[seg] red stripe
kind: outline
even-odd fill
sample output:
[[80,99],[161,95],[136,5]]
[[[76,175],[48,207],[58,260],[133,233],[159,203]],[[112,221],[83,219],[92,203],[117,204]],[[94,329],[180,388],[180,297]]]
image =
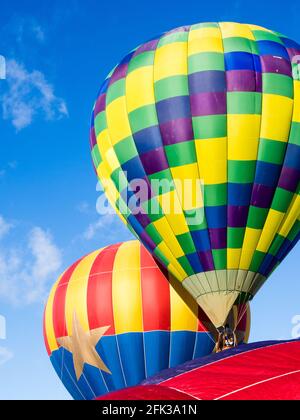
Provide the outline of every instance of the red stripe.
[[142,296],[143,318],[144,331],[163,330],[169,331],[171,327],[170,286],[168,280],[160,270],[150,253],[141,245],[141,282]]
[[247,304],[242,304],[238,305],[238,311],[237,320],[239,320],[238,324],[237,325],[236,330],[241,331],[246,331],[247,327],[247,321],[248,315]]
[[[256,383],[262,381],[300,369],[300,342],[298,341],[258,349],[243,353],[196,369],[185,373],[161,383],[166,386],[188,393],[196,398],[212,400],[226,395],[232,392]],[[282,390],[282,397],[284,397],[284,390]],[[259,395],[263,399],[264,395]],[[267,390],[267,381],[265,388]]]
[[46,350],[49,356],[51,355],[51,352],[47,337],[46,333],[45,318],[45,311],[44,309],[43,320],[43,332],[44,340],[46,348]]
[[53,302],[53,322],[54,330],[56,338],[63,337],[67,335],[67,330],[65,316],[65,306],[66,296],[68,284],[73,273],[77,266],[83,259],[80,259],[67,269],[58,283]]
[[198,332],[206,332],[209,330],[204,326],[207,325],[212,325],[210,320],[206,314],[201,308],[198,304]]
[[111,335],[115,334],[112,289],[112,277],[115,258],[121,244],[106,247],[96,258],[91,269],[88,286],[87,295],[87,308],[89,324],[91,330],[105,326],[110,326],[105,335]]

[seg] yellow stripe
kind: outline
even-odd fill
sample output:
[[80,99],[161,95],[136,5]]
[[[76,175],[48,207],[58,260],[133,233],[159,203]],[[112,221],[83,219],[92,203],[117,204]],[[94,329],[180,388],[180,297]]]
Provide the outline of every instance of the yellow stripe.
[[128,74],[126,78],[126,91],[127,109],[128,113],[138,108],[155,103],[153,83],[153,66],[144,66],[133,71]]
[[169,44],[159,47],[156,51],[155,55],[154,72],[154,80],[155,82],[164,78],[177,75],[188,75],[187,60],[187,42],[177,42]]
[[253,34],[249,27],[247,25],[243,24],[236,23],[230,22],[223,22],[219,24],[222,32],[223,38],[235,37],[239,37],[246,38],[251,40],[255,39]]
[[196,332],[198,325],[198,319],[196,314],[198,314],[198,304],[186,290],[182,287],[174,277],[169,276],[170,286],[170,295],[171,317],[171,331],[187,331],[185,330]]
[[52,352],[58,349],[55,333],[53,321],[53,305],[54,299],[57,289],[57,287],[63,275],[63,273],[56,282],[51,290],[46,306],[45,313],[45,333],[49,348],[50,348],[51,352]]
[[121,334],[129,332],[143,332],[141,279],[140,260],[140,245],[138,241],[131,241],[121,245],[116,255],[113,269],[112,290],[115,327],[116,334]]
[[295,195],[289,209],[288,210],[286,214],[286,217],[282,226],[279,231],[279,234],[282,236],[287,237],[294,224],[299,217],[300,209],[300,197],[299,195]]
[[267,252],[270,246],[283,219],[285,214],[281,212],[277,211],[273,209],[270,209],[266,220],[263,229],[259,242],[257,246],[257,250],[263,252]]
[[87,256],[78,264],[73,273],[69,281],[67,289],[65,307],[65,314],[66,320],[67,332],[69,336],[72,334],[72,324],[74,312],[76,312],[77,317],[84,331],[89,331],[89,327],[87,307],[87,290],[90,272],[95,259],[101,251],[97,250]]

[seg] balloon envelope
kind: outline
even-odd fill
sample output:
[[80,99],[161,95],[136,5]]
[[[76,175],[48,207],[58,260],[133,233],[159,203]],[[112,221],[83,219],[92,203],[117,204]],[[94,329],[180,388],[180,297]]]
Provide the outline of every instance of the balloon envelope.
[[[110,246],[94,252],[78,261],[65,271],[53,287],[46,306],[44,321],[44,334],[46,347],[52,363],[58,375],[74,399],[93,399],[97,396],[129,386],[133,386],[164,369],[175,366],[186,361],[211,353],[215,344],[215,329],[193,299],[174,278],[168,279],[160,269],[149,252],[137,241]],[[238,322],[237,329],[240,341],[246,341],[249,335],[250,321],[250,307],[242,307],[232,312],[228,322],[234,327]]]
[[[281,34],[255,25],[223,22],[219,23],[205,23],[177,28],[140,46],[125,57],[109,75],[102,86],[94,108],[90,136],[94,166],[110,201],[130,229],[183,285],[197,301],[217,327],[222,326],[234,302],[245,302],[254,296],[271,273],[298,241],[300,229],[299,216],[300,203],[299,190],[300,168],[300,45]],[[136,188],[137,180],[143,180],[142,188]]]

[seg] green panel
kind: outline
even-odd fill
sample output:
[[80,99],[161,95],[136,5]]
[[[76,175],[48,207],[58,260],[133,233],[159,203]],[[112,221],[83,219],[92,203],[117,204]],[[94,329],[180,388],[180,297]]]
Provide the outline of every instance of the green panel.
[[240,37],[229,37],[231,38],[227,38],[223,39],[224,50],[226,53],[239,51],[240,52],[245,52],[255,54],[259,54],[258,51],[257,45],[255,41],[246,38]]
[[133,158],[139,155],[138,154],[138,153],[134,142],[132,137],[127,137],[127,138],[118,143],[114,145],[114,150],[119,161],[121,165],[122,165]]
[[200,230],[207,229],[207,225],[205,216],[205,212],[203,208],[199,208],[199,209],[190,210],[188,211],[184,211],[185,218],[188,225],[190,231],[195,231]]
[[214,185],[205,185],[204,188],[204,199],[205,207],[210,206],[222,206],[227,204],[227,184],[216,184]]
[[176,32],[166,36],[161,37],[159,42],[158,47],[172,43],[179,42],[187,42],[188,38],[188,32],[184,31],[180,32]]
[[111,175],[111,179],[112,179],[116,187],[119,192],[123,191],[124,188],[127,188],[128,184],[128,181],[122,169],[121,168],[117,168]]
[[299,146],[300,146],[300,122],[292,122],[290,136],[289,143],[295,144]]
[[197,161],[194,140],[190,141],[187,141],[166,146],[165,147],[166,154],[168,162],[171,167],[181,166],[196,163]]
[[166,170],[161,171],[151,175],[148,175],[148,179],[150,182],[152,191],[154,191],[156,195],[161,195],[168,192],[173,191],[175,188],[172,175],[170,169],[166,169]]
[[293,79],[290,77],[285,75],[273,73],[262,73],[263,87],[264,93],[271,94],[275,94],[285,96],[291,98],[294,96],[294,92]]
[[212,253],[214,262],[215,270],[222,270],[227,268],[227,249],[220,249],[214,250],[213,248]]
[[125,78],[123,78],[121,79],[116,81],[116,82],[109,86],[109,88],[106,97],[106,106],[116,99],[120,97],[124,96],[125,92],[125,85],[126,83]]
[[141,53],[133,57],[130,62],[128,68],[128,73],[129,73],[141,67],[153,65],[155,52],[153,51],[147,51],[142,53]]
[[283,243],[285,238],[284,237],[277,234],[274,239],[268,252],[268,253],[273,255],[276,256],[281,247]]
[[266,41],[264,40],[276,42],[283,45],[283,43],[279,37],[278,39],[278,36],[272,32],[261,30],[252,30],[252,32],[257,42],[258,41]]
[[227,92],[227,114],[256,114],[260,115],[262,110],[262,94],[258,92]]
[[151,221],[154,222],[160,219],[164,216],[164,214],[158,202],[156,197],[149,199],[141,204],[142,207],[145,211]]
[[99,165],[102,161],[101,154],[100,156],[98,145],[95,145],[92,151],[92,157],[94,164],[95,168],[97,169]]
[[265,223],[265,222],[269,209],[266,209],[253,206],[249,206],[249,211],[247,223],[247,227],[257,229],[262,229]]
[[146,228],[145,230],[146,232],[156,245],[159,245],[162,241],[163,240],[161,236],[158,232],[156,228],[151,224],[149,224]]
[[251,271],[258,272],[259,268],[263,261],[266,255],[265,253],[256,250],[253,255],[252,261],[249,270]]
[[96,136],[98,136],[103,130],[107,129],[107,125],[106,114],[104,110],[103,112],[101,112],[96,116],[94,121],[94,125]]
[[202,71],[215,70],[225,71],[224,56],[222,53],[206,52],[208,53],[199,53],[192,55],[188,58],[188,70],[189,74]]
[[161,249],[157,248],[154,251],[154,253],[163,264],[163,266],[164,264],[167,268],[170,263],[169,261],[160,250]]
[[281,188],[277,188],[275,192],[271,208],[273,209],[283,213],[286,213],[292,200],[294,194],[291,192]]
[[156,112],[156,108],[154,104],[144,106],[137,109],[129,113],[129,116],[131,128],[133,133],[135,133],[145,128],[158,125],[157,115]]
[[174,76],[172,77],[168,77],[161,80],[155,82],[155,96],[156,102],[167,99],[171,97],[184,96],[188,96],[189,94],[188,80],[186,76]]
[[194,271],[191,266],[188,260],[185,256],[181,256],[183,257],[178,258],[178,262],[180,265],[184,270],[187,274],[189,276],[193,275],[194,273]]
[[228,182],[232,183],[245,184],[253,183],[256,167],[256,161],[237,161],[229,160],[228,163]]
[[203,116],[193,117],[193,121],[194,135],[196,139],[201,139],[218,138],[227,136],[227,115],[210,115],[208,116]]
[[228,226],[227,233],[227,247],[230,248],[237,249],[242,248],[244,239],[245,232],[245,228],[229,227]]
[[260,139],[259,149],[258,156],[258,160],[265,162],[281,165],[283,162],[286,150],[287,144],[284,142],[277,141],[265,139]]
[[193,241],[191,237],[190,233],[183,233],[185,234],[178,235],[176,236],[183,250],[186,255],[195,253],[196,251]]

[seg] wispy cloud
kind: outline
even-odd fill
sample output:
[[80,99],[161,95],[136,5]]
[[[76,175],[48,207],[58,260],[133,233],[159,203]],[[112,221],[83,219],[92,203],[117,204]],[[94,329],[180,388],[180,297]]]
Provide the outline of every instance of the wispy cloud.
[[28,232],[27,240],[24,246],[2,246],[0,249],[0,298],[14,304],[22,304],[26,305],[41,301],[45,298],[50,284],[54,281],[62,265],[62,253],[55,243],[50,233],[39,227],[35,227]]
[[13,358],[13,354],[9,349],[0,346],[0,366],[3,365]]
[[7,61],[6,65],[7,83],[7,90],[2,96],[2,102],[3,118],[11,121],[16,130],[18,131],[30,125],[36,116],[41,115],[47,120],[56,120],[68,116],[68,110],[65,101],[55,95],[53,86],[47,80],[44,74],[38,70],[28,71],[23,64],[12,59]]
[[13,226],[12,224],[8,222],[0,215],[0,240],[7,234],[8,234],[11,229]]

